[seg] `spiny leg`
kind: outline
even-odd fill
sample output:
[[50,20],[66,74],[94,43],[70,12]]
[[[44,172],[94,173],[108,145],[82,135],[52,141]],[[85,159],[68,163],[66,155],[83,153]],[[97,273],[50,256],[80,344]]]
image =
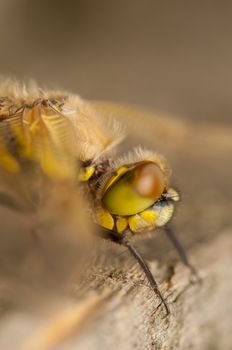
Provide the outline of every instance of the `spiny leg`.
[[161,302],[158,306],[158,308],[163,304],[165,308],[166,312],[166,313],[165,317],[169,315],[170,314],[170,310],[160,291],[156,281],[151,272],[147,264],[143,258],[137,250],[129,241],[125,236],[120,236],[115,232],[114,231],[103,228],[96,225],[97,230],[96,231],[97,235],[102,238],[109,240],[126,247],[135,259],[136,259],[148,280],[151,286],[153,291],[157,294]]
[[184,265],[188,267],[194,276],[199,280],[199,277],[197,271],[194,266],[190,263],[187,253],[184,247],[180,241],[177,237],[174,231],[170,226],[163,227],[166,234],[176,249]]
[[170,310],[160,291],[156,281],[151,272],[147,264],[143,258],[137,250],[128,240],[125,238],[118,242],[121,244],[128,248],[128,249],[133,256],[137,261],[145,274],[153,290],[157,295],[160,298],[161,302],[164,306],[166,311],[166,315],[164,316],[168,316],[170,314]]

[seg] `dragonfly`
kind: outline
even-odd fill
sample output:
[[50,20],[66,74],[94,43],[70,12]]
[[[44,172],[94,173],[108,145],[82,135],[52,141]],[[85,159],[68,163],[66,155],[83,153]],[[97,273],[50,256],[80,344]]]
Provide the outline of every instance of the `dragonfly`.
[[171,184],[171,170],[167,161],[162,155],[151,149],[147,149],[141,146],[129,151],[126,155],[118,156],[116,151],[127,137],[121,120],[117,120],[117,114],[107,110],[104,104],[87,101],[70,92],[41,89],[34,82],[27,85],[6,79],[0,86],[0,175],[1,179],[0,204],[12,210],[32,214],[41,213],[39,224],[43,224],[45,208],[52,209],[52,216],[60,222],[72,222],[71,247],[77,247],[82,239],[83,233],[77,244],[72,245],[76,241],[75,228],[80,232],[89,232],[84,225],[90,221],[91,229],[98,236],[122,246],[126,247],[139,264],[156,295],[165,309],[165,317],[170,313],[169,307],[146,261],[132,242],[134,237],[143,235],[162,227],[178,252],[183,263],[197,276],[196,270],[190,262],[185,250],[169,223],[173,216],[176,204],[180,199],[180,194]]

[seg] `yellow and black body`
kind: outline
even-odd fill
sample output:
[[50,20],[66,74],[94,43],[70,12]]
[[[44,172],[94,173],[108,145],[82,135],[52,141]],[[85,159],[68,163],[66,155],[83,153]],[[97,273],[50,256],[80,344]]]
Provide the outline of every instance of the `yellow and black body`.
[[84,172],[85,174],[89,173],[93,174],[88,179],[93,195],[94,208],[93,210],[95,219],[100,226],[119,234],[129,231],[133,234],[153,230],[157,227],[163,226],[170,221],[174,211],[174,202],[179,201],[179,194],[172,188],[168,184],[169,176],[170,172],[163,157],[157,155],[150,152],[139,150],[137,153],[137,162],[134,158],[132,163],[123,164],[116,169],[113,169],[119,165],[113,163],[107,167],[101,175],[97,177],[93,176],[94,172],[94,166],[88,166]]

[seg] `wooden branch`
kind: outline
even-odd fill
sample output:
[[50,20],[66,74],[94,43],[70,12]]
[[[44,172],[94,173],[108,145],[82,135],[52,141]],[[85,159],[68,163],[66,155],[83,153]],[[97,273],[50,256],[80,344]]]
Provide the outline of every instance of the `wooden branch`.
[[[232,346],[232,305],[231,301],[232,289],[232,268],[231,197],[232,193],[231,182],[232,172],[231,153],[232,149],[231,128],[209,124],[192,124],[169,118],[143,114],[130,110],[122,113],[116,106],[114,112],[124,119],[123,113],[128,114],[133,122],[128,122],[129,137],[127,146],[140,143],[149,147],[154,143],[158,151],[164,150],[173,166],[173,177],[182,192],[182,202],[174,220],[174,224],[179,236],[187,247],[191,260],[198,270],[202,279],[202,283],[193,283],[189,270],[181,264],[164,235],[160,232],[156,237],[146,238],[135,241],[136,247],[142,252],[159,284],[171,310],[170,317],[163,318],[164,312],[161,306],[156,310],[159,301],[150,288],[138,266],[123,248],[108,242],[100,242],[101,250],[97,261],[86,272],[87,278],[82,286],[76,284],[72,299],[48,315],[31,313],[20,311],[12,306],[8,308],[2,303],[2,312],[0,330],[0,349],[16,349],[20,347],[32,350],[33,339],[45,339],[43,335],[52,333],[52,343],[41,343],[40,350],[47,349],[110,350],[151,349],[168,350],[172,349],[185,350],[189,349],[200,350],[230,350]],[[62,331],[54,332],[57,320],[66,323]],[[78,316],[82,312],[84,316],[83,321],[67,311],[72,305]],[[140,131],[135,124],[140,121]],[[83,313],[83,305],[87,306]],[[106,107],[106,116],[109,111]]]

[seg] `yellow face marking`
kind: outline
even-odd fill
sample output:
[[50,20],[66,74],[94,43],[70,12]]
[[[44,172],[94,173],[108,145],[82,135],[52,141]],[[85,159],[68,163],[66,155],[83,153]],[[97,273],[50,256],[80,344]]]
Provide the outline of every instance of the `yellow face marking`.
[[132,232],[136,232],[139,226],[140,226],[139,224],[141,221],[141,217],[140,219],[139,215],[134,215],[130,217],[129,216],[128,222],[129,220],[129,226]]
[[129,226],[132,232],[138,233],[143,231],[145,230],[149,230],[154,228],[155,226],[155,224],[148,221],[141,217],[141,215],[137,214],[132,216],[128,218],[129,224]]
[[129,222],[129,226],[132,232],[141,232],[145,230],[150,230],[164,225],[171,219],[173,212],[174,207],[172,203],[170,203],[164,206],[162,206],[156,205],[158,206],[144,211],[139,214],[131,216],[128,220]]
[[152,210],[146,210],[140,213],[140,215],[143,219],[149,223],[154,226],[156,220],[158,216],[158,213],[151,209]]
[[96,215],[97,222],[103,227],[107,229],[112,230],[114,226],[114,220],[113,218],[107,210],[106,212],[103,208],[97,210]]
[[127,228],[128,224],[128,220],[127,218],[119,217],[121,218],[117,219],[116,224],[117,232],[121,233],[122,232]]

